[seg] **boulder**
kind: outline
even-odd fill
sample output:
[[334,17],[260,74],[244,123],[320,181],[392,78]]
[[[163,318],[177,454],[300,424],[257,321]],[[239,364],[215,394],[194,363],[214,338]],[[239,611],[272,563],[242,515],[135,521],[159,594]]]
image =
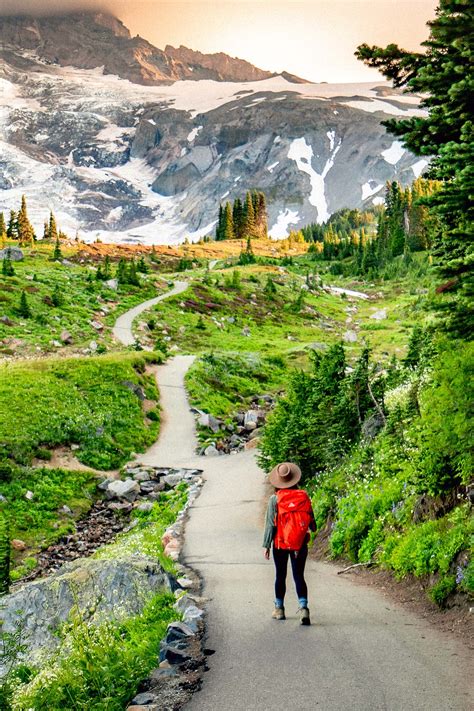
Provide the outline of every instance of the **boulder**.
[[256,437],[253,439],[249,439],[246,443],[245,441],[244,449],[247,450],[257,448],[260,441],[260,437]]
[[343,335],[343,340],[346,342],[357,342],[357,334],[355,331],[351,330],[347,330]]
[[114,278],[106,281],[104,283],[109,289],[116,290],[118,289],[118,280]]
[[[58,571],[47,577],[25,584],[14,592],[2,597],[2,633],[15,633],[21,619],[24,626],[22,639],[27,647],[23,656],[33,663],[38,652],[47,649],[54,650],[60,642],[56,630],[69,618],[71,611],[76,605],[81,610],[87,610],[88,621],[115,620],[140,613],[149,597],[161,591],[170,591],[171,587],[169,577],[155,558],[133,553],[114,560],[89,558],[77,560],[66,564]],[[0,661],[0,676],[5,669]]]
[[22,261],[24,258],[24,254],[22,250],[17,247],[12,247],[10,246],[0,250],[0,259],[2,260],[6,259],[13,262]]
[[150,692],[144,692],[138,694],[132,699],[131,704],[138,705],[148,705],[154,702],[156,699],[155,695]]
[[153,508],[153,503],[151,502],[141,502],[136,508],[136,510],[143,512],[150,512]]
[[[150,481],[150,475],[147,471],[139,470],[135,472],[137,473],[133,473],[133,478],[137,481],[141,482],[145,482]],[[131,474],[133,470],[127,470],[127,474]]]
[[133,383],[132,381],[124,380],[121,384],[123,385],[136,395],[143,402],[146,398],[145,392],[144,392],[142,387],[137,384]]
[[382,308],[384,309],[376,310],[370,317],[371,319],[380,320],[385,320],[387,317],[387,312],[386,308]]
[[163,477],[162,480],[166,485],[172,488],[176,486],[183,480],[184,476],[184,474],[180,473],[174,473]]
[[215,446],[214,445],[210,445],[204,449],[204,456],[212,457],[219,456],[219,452]]
[[254,410],[250,410],[245,413],[244,418],[244,424],[243,422],[244,427],[247,431],[251,431],[257,428],[258,418],[258,411]]
[[172,645],[176,642],[184,639],[191,638],[195,636],[193,630],[189,626],[182,622],[172,622],[168,627],[167,632],[165,639],[165,644]]
[[115,480],[110,482],[105,494],[110,498],[126,499],[128,501],[133,502],[139,493],[140,489],[139,483],[132,479],[123,480]]
[[103,330],[104,327],[102,323],[96,320],[91,320],[89,323],[94,329],[99,331]]
[[63,344],[69,345],[73,343],[73,339],[71,334],[67,330],[63,330],[60,335],[60,339]]
[[160,654],[159,658],[161,662],[166,660],[172,665],[180,665],[184,664],[192,659],[191,655],[184,650],[177,649],[176,647],[172,646],[162,643],[160,647]]
[[22,551],[26,549],[26,543],[20,539],[14,539],[11,541],[11,545],[13,549],[18,551]]
[[4,315],[5,316],[0,317],[0,322],[4,325],[9,326],[13,326],[14,324],[14,323],[8,316]]
[[131,503],[129,502],[110,502],[107,506],[107,508],[113,511],[125,513],[130,513],[133,507]]

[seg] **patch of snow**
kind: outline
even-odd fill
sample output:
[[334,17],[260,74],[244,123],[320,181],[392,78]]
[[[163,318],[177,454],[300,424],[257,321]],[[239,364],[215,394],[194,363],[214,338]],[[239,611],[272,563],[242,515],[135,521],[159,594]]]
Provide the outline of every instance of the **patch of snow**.
[[335,157],[341,146],[342,140],[341,138],[335,147],[335,134],[333,140],[333,147],[322,171],[319,175],[312,166],[313,150],[311,146],[307,144],[305,138],[294,139],[291,144],[287,155],[291,159],[295,161],[299,170],[310,176],[311,192],[309,199],[310,204],[316,207],[318,215],[317,222],[321,224],[329,219],[330,216],[325,195],[325,188],[324,179],[334,164]]
[[340,113],[336,110],[333,111],[334,115],[338,115]]
[[114,124],[109,124],[99,131],[97,135],[97,139],[102,142],[109,143],[122,142],[125,136],[129,136],[134,134],[136,129],[128,127],[120,127]]
[[187,137],[187,142],[192,143],[203,128],[202,124],[201,126],[196,127],[191,130]]
[[34,140],[40,142],[48,139],[49,137],[49,135],[45,133],[38,133],[34,136]]
[[334,147],[335,137],[336,135],[334,130],[331,130],[326,133],[326,134],[329,140],[330,146],[330,151],[333,151]]
[[271,164],[271,165],[267,167],[267,170],[271,173],[273,172],[274,168],[278,165],[280,161],[277,161]]
[[274,239],[283,239],[287,237],[289,231],[288,229],[290,224],[296,224],[299,220],[299,215],[298,211],[293,211],[288,208],[284,210],[280,210],[277,221],[268,232],[269,236]]
[[234,183],[236,183],[240,181],[241,180],[241,176],[237,176],[234,181]]
[[281,138],[280,135],[277,135],[274,139],[273,143],[276,144],[280,143],[281,142]]
[[424,117],[428,114],[425,110],[417,108],[411,108],[403,110],[391,104],[375,98],[370,101],[356,100],[345,101],[341,102],[344,105],[370,113],[374,113],[378,111],[395,116],[403,116],[407,117],[416,116]]
[[339,294],[345,294],[346,296],[350,296],[356,298],[365,299],[363,300],[370,299],[368,295],[362,292],[347,289],[333,286],[329,286],[328,288],[332,293]]
[[151,125],[156,126],[156,122],[152,119],[148,119],[148,121]]
[[383,184],[379,184],[374,180],[370,180],[362,185],[362,200],[364,200],[378,192],[382,188],[384,187]]
[[186,155],[187,153],[188,152],[186,147],[181,148],[180,157],[182,157]]
[[420,176],[429,163],[429,161],[425,159],[421,159],[411,166],[411,168],[415,177],[416,178],[421,177]]
[[404,154],[406,150],[402,142],[395,139],[390,147],[381,153],[382,156],[386,162],[392,165],[396,165]]
[[222,200],[226,198],[230,193],[230,191],[226,191],[221,197],[220,199]]
[[379,205],[384,204],[385,200],[384,201],[384,197],[378,196],[380,197],[376,197],[372,200],[372,204],[375,205]]

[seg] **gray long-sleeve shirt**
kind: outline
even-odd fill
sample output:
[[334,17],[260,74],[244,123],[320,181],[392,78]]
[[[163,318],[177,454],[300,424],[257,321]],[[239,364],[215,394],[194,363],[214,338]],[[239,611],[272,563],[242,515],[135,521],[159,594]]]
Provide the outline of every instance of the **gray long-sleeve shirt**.
[[[277,511],[277,497],[274,493],[269,499],[266,512],[263,542],[262,546],[267,549],[271,548],[271,546],[276,530],[275,524]],[[312,514],[312,520],[310,524],[310,528],[312,531],[316,531],[316,524],[314,518],[314,514]]]

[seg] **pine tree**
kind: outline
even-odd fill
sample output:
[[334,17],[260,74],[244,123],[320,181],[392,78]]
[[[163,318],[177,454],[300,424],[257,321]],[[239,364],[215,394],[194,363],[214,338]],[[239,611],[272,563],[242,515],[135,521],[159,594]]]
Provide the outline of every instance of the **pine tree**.
[[219,241],[224,239],[224,209],[222,205],[220,203],[219,207],[219,211],[218,220],[216,228],[216,241]]
[[2,275],[5,277],[14,276],[15,273],[13,265],[9,257],[7,257],[2,260]]
[[17,239],[18,234],[17,219],[16,213],[14,210],[10,210],[9,220],[6,232],[7,234],[7,238],[11,240],[13,239]]
[[108,255],[106,255],[104,263],[104,268],[103,272],[104,276],[104,280],[107,280],[111,278],[111,266],[110,259]]
[[252,237],[254,236],[255,222],[255,217],[252,198],[252,194],[249,192],[247,192],[243,212],[243,235]]
[[18,311],[19,316],[23,317],[23,318],[27,319],[31,317],[31,312],[25,291],[22,291],[19,304]]
[[244,216],[243,211],[243,206],[242,202],[239,197],[235,199],[233,206],[233,224],[235,237],[241,239],[243,236],[243,226],[244,228],[243,220]]
[[61,260],[62,258],[62,254],[60,246],[59,240],[57,237],[56,240],[52,258],[54,260]]
[[122,285],[127,283],[128,278],[127,269],[127,265],[125,260],[122,256],[119,261],[117,267],[116,276],[118,284]]
[[33,228],[29,220],[27,212],[26,199],[23,194],[21,201],[21,205],[17,220],[17,234],[20,244],[25,245],[31,245],[33,242],[35,237]]
[[7,235],[5,221],[3,212],[0,211],[0,248],[4,248],[6,243]]
[[57,283],[52,293],[51,300],[52,302],[55,307],[59,307],[63,305],[64,301],[64,298],[61,290],[58,284]]
[[129,264],[128,271],[128,280],[127,278],[128,283],[135,286],[139,286],[141,284],[140,283],[135,262],[136,261],[132,258]]
[[231,202],[227,202],[225,206],[224,212],[223,223],[223,239],[227,240],[235,238],[234,237],[233,218]]
[[370,66],[378,69],[397,86],[406,86],[408,90],[423,95],[421,106],[429,111],[426,118],[418,117],[388,120],[385,124],[392,133],[403,138],[405,146],[417,155],[433,157],[429,175],[443,181],[441,189],[426,200],[430,210],[440,220],[440,228],[434,236],[433,251],[439,275],[446,281],[437,288],[440,294],[438,307],[445,316],[445,326],[453,335],[470,338],[474,330],[474,291],[472,226],[474,222],[474,206],[471,193],[474,176],[474,141],[470,83],[472,74],[474,25],[474,5],[467,0],[440,0],[435,19],[429,23],[430,36],[423,44],[426,50],[424,54],[406,52],[393,43],[384,48],[361,45],[355,55]]
[[56,242],[57,241],[59,236],[56,222],[55,217],[52,211],[50,211],[50,214],[48,230],[48,236],[49,240]]
[[258,217],[259,235],[265,239],[268,235],[268,219],[267,212],[266,197],[264,193],[260,191],[259,195],[258,210]]
[[43,241],[47,241],[49,238],[49,225],[47,220],[44,221],[43,230],[43,238],[42,236]]

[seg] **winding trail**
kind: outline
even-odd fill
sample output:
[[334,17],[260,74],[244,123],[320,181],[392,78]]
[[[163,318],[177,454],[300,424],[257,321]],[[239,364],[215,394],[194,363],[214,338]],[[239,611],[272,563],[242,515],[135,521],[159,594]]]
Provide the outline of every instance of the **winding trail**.
[[175,281],[174,286],[171,290],[165,293],[141,303],[121,315],[116,321],[112,331],[115,338],[124,345],[133,345],[135,341],[132,330],[133,322],[138,315],[161,301],[183,292],[189,287],[188,282],[182,281]]
[[296,619],[297,604],[290,576],[287,597],[287,620],[279,623],[271,619],[273,591],[273,564],[263,559],[261,544],[263,507],[268,493],[263,472],[258,468],[253,451],[212,458],[199,457],[195,453],[195,428],[184,387],[185,374],[193,360],[193,356],[176,356],[158,369],[157,376],[163,411],[163,423],[159,440],[139,461],[160,465],[204,469],[205,486],[191,509],[186,528],[184,562],[202,575],[207,605],[207,646],[217,651],[209,660],[210,671],[205,675],[203,687],[185,707],[187,711],[330,711],[467,711],[474,706],[470,697],[467,650],[456,639],[438,632],[425,621],[385,598],[382,593],[352,582],[349,577],[338,577],[334,566],[309,560],[307,568],[313,626],[301,627]]

